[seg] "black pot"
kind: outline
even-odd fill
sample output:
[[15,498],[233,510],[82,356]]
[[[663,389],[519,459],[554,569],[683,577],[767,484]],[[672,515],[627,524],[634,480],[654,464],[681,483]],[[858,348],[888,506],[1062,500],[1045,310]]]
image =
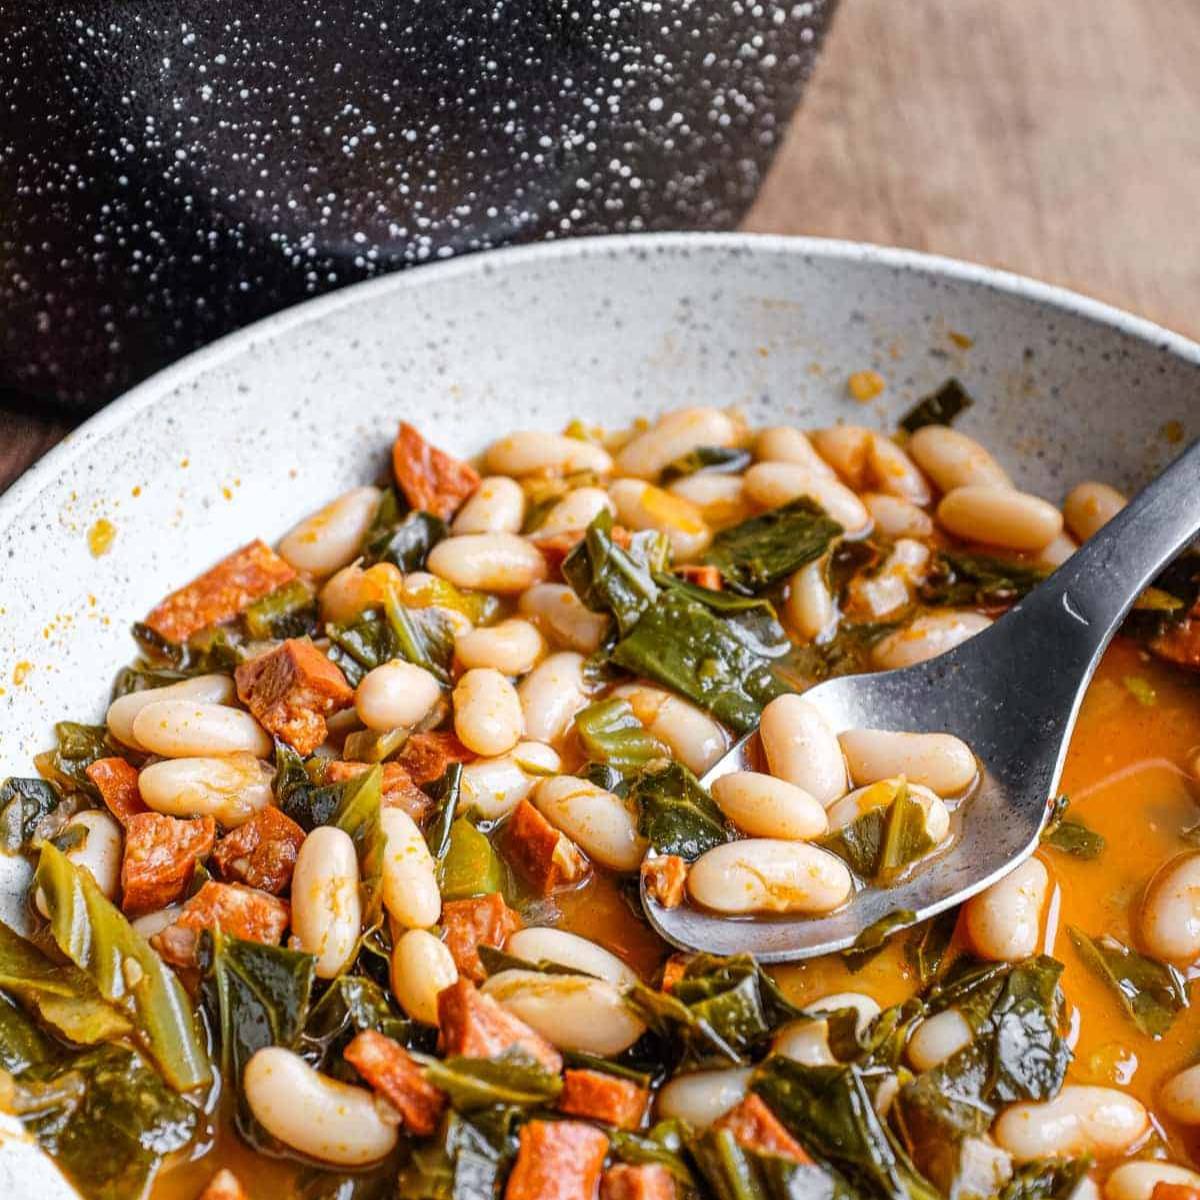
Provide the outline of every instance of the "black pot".
[[300,299],[391,269],[499,244],[598,232],[728,228],[748,207],[784,131],[836,0],[783,4],[736,0],[300,0],[258,6],[212,0],[96,0],[0,6],[0,55],[5,77],[0,134],[0,388],[9,400],[92,409],[184,352]]

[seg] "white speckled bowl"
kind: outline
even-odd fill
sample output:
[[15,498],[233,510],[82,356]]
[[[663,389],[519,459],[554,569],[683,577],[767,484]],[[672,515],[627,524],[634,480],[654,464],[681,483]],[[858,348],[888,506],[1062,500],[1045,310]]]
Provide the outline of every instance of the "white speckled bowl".
[[[741,404],[751,419],[818,425],[843,420],[889,427],[914,400],[955,374],[979,401],[960,423],[995,451],[1020,484],[1057,502],[1075,481],[1095,477],[1132,489],[1171,457],[1179,437],[1200,435],[1200,347],[1144,321],[1070,293],[993,271],[917,254],[836,242],[744,236],[669,235],[588,240],[485,254],[357,286],[282,313],[199,352],[134,390],[69,437],[0,500],[0,775],[32,773],[30,755],[48,745],[55,719],[100,720],[113,674],[136,651],[127,629],[162,596],[253,535],[275,540],[306,511],[379,472],[402,416],[449,450],[469,455],[513,427],[561,428],[572,415],[615,427],[640,414],[692,403]],[[847,398],[846,375],[867,366],[882,372],[888,389],[866,407]],[[111,553],[94,559],[85,535],[101,516],[117,527]],[[0,1155],[0,1181],[19,1170],[16,1151]],[[27,1173],[9,1195],[32,1194]]]

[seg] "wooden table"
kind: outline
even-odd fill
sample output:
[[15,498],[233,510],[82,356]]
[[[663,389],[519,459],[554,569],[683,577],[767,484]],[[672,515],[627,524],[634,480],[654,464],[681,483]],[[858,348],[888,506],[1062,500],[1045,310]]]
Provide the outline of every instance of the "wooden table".
[[[1200,5],[1194,0],[845,0],[803,108],[745,227],[752,230],[823,235],[908,246],[984,262],[1061,283],[1126,307],[1183,332],[1200,337],[1200,226],[1195,209],[1200,190]],[[70,428],[70,422],[0,412],[0,491]]]

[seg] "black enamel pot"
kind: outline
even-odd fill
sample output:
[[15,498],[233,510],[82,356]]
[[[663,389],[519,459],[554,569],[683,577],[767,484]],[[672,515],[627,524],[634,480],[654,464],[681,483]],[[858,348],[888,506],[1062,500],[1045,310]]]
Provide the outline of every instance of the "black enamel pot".
[[6,79],[0,131],[0,388],[9,401],[90,409],[200,344],[307,296],[396,268],[500,244],[612,231],[729,228],[747,208],[783,135],[836,0],[784,4],[731,0],[306,0],[256,6],[209,0],[93,0],[89,3],[0,5],[0,57]]

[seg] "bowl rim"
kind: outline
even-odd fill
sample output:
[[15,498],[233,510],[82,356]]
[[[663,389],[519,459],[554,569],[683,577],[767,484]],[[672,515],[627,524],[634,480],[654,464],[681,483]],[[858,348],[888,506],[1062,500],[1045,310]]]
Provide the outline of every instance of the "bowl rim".
[[458,277],[487,276],[529,262],[556,262],[667,249],[730,252],[876,265],[894,270],[938,276],[1040,304],[1083,318],[1142,341],[1194,365],[1200,366],[1200,343],[1119,307],[1073,290],[999,268],[927,252],[844,239],[742,232],[677,232],[588,236],[477,252],[362,281],[291,306],[226,335],[184,357],[131,388],[74,429],[16,479],[0,497],[0,534],[10,527],[63,472],[91,446],[193,378],[238,355],[259,340],[272,340],[291,330],[388,292],[404,292]]

